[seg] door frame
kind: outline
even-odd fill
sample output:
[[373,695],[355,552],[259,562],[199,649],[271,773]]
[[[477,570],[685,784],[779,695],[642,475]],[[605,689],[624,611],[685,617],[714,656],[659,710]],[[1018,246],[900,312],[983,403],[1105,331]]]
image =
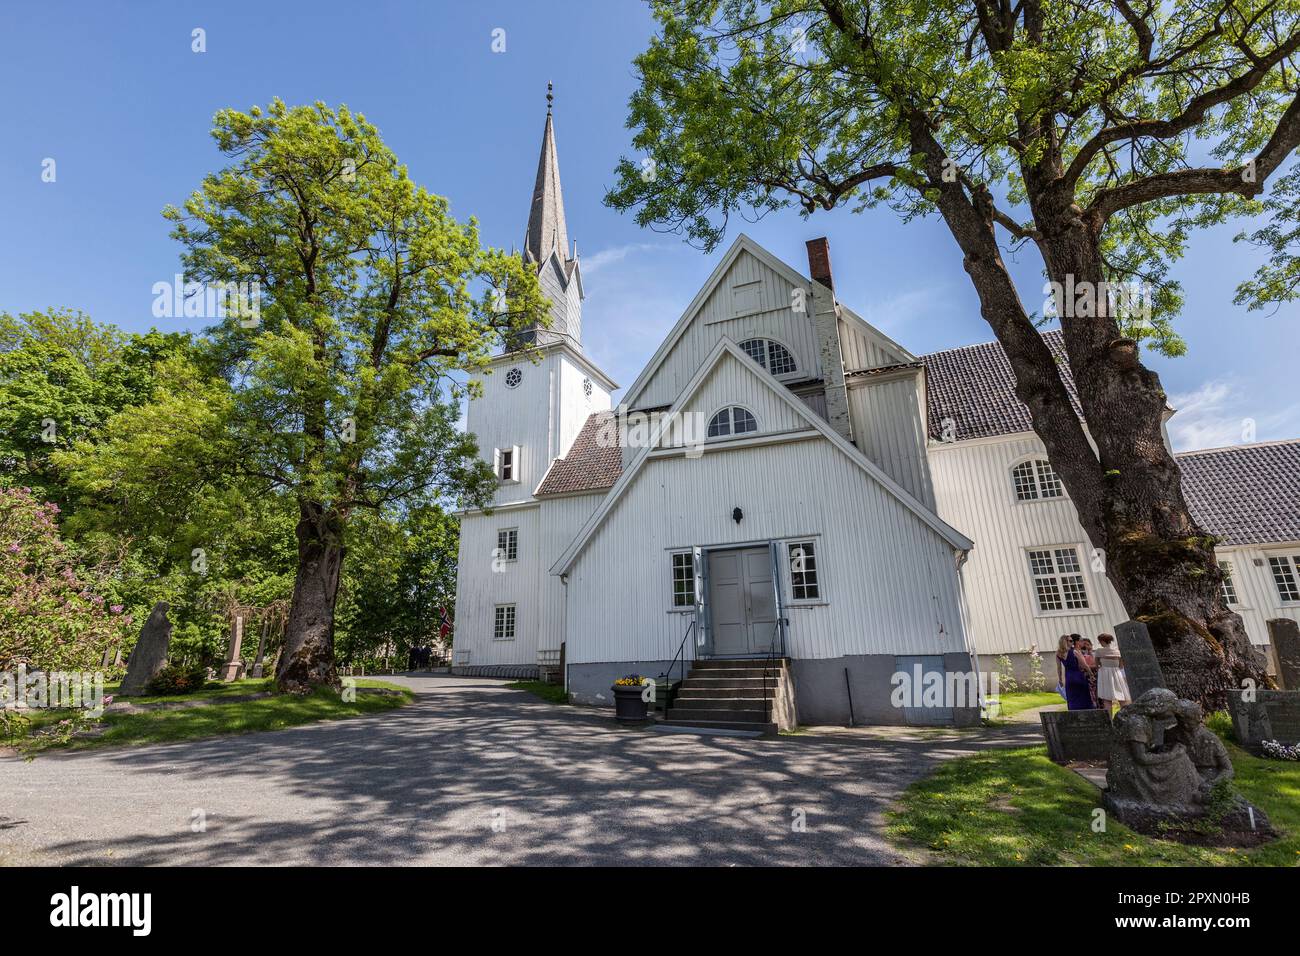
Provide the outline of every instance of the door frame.
[[[777,620],[780,630],[780,645],[777,656],[786,656],[788,619],[785,615],[786,606],[782,589],[783,580],[780,571],[780,553],[783,542],[779,539],[760,539],[746,542],[738,542],[692,547],[696,588],[696,625],[697,633],[695,655],[697,659],[708,659],[714,656],[713,636],[710,624],[708,559],[711,552],[754,550],[767,547],[771,556],[772,564],[772,579]],[[742,659],[765,659],[771,654],[770,650],[746,654],[728,654],[727,658]]]

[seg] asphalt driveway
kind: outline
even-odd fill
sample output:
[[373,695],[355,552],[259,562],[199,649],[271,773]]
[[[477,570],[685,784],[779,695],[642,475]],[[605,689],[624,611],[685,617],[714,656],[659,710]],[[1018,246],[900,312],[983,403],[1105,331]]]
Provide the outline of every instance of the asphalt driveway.
[[798,736],[775,739],[688,736],[618,728],[605,712],[547,704],[500,681],[430,676],[402,678],[419,695],[413,704],[381,715],[205,741],[71,754],[45,754],[30,762],[0,756],[0,863],[101,865],[634,864],[897,864],[910,862],[882,836],[884,810],[901,791],[940,760],[983,747],[1036,742],[1034,727],[945,739]]

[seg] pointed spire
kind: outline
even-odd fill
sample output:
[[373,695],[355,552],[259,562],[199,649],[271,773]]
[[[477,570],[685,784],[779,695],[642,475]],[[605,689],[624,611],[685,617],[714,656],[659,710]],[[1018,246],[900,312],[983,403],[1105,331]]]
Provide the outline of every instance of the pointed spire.
[[558,251],[561,261],[567,261],[568,241],[552,115],[553,85],[547,82],[547,112],[543,138],[525,241],[525,256],[540,265],[554,249]]

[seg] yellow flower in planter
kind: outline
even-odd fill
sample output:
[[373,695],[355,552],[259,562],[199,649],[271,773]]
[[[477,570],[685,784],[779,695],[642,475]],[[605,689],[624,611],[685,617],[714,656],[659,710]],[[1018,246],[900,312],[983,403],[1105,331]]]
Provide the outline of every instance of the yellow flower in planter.
[[615,680],[615,686],[640,686],[646,683],[645,678],[639,675],[628,675]]

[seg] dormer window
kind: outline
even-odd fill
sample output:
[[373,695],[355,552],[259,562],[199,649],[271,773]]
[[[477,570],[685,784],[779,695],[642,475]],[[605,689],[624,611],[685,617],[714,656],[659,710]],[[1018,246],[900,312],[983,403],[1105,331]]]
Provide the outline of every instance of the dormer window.
[[1011,471],[1014,492],[1017,501],[1027,501],[1059,498],[1064,497],[1063,486],[1046,458],[1037,458],[1020,462]]
[[790,351],[780,343],[769,339],[755,338],[740,343],[740,347],[756,362],[774,376],[785,376],[797,372],[797,365]]
[[741,406],[730,406],[716,413],[710,421],[707,430],[707,438],[719,437],[742,434],[757,431],[757,422],[751,412]]

